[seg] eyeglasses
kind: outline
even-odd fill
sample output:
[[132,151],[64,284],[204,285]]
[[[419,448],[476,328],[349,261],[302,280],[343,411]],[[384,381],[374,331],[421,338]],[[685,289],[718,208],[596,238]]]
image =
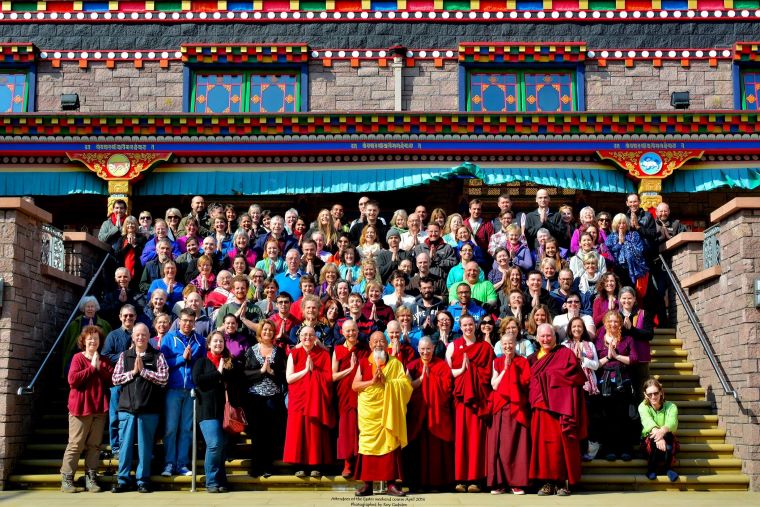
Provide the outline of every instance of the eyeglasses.
[[646,392],[645,395],[648,398],[652,398],[660,395],[661,393],[661,391],[658,391],[654,392]]
[[580,301],[576,300],[567,300],[566,303],[568,304],[575,305],[579,305],[580,303]]
[[284,301],[276,301],[276,304],[279,305],[284,305],[291,304],[291,302],[286,300]]
[[122,318],[128,319],[135,319],[136,317],[136,315],[134,314],[124,314],[123,313]]
[[167,219],[170,220],[178,220],[181,218],[178,216],[168,216]]

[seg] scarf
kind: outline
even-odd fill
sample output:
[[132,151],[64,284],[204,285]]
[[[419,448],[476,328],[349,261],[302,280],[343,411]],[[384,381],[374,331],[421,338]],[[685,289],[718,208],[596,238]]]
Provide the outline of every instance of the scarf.
[[597,272],[593,278],[589,278],[585,270],[583,274],[580,278],[579,283],[579,288],[582,294],[588,293],[592,286],[594,286],[598,282],[601,277],[603,273]]
[[223,357],[221,354],[219,355],[214,354],[211,350],[207,352],[207,357],[214,365],[214,367],[218,369],[221,361],[222,361]]

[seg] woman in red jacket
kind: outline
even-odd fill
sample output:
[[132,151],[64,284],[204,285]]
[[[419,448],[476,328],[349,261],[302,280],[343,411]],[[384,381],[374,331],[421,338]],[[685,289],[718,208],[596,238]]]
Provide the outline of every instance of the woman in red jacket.
[[61,492],[74,493],[80,490],[74,486],[74,476],[79,458],[84,449],[85,453],[86,474],[85,479],[86,489],[91,492],[99,492],[100,488],[97,483],[97,470],[99,463],[99,453],[108,412],[108,402],[106,394],[110,386],[113,367],[107,359],[98,354],[104,335],[101,327],[89,325],[83,329],[77,340],[81,353],[74,354],[68,374],[70,389],[68,401],[69,418],[69,437],[61,468]]

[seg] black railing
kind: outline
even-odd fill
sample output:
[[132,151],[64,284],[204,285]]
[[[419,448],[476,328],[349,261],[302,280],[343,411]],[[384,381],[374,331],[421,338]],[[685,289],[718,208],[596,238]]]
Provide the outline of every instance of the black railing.
[[725,393],[731,396],[740,402],[737,391],[732,389],[727,377],[716,356],[712,346],[694,310],[688,297],[682,289],[680,282],[670,268],[662,254],[659,257],[663,268],[670,280],[672,286],[678,298],[684,309],[689,320],[720,383]]
[[103,260],[95,273],[91,278],[83,293],[55,341],[49,350],[45,358],[35,374],[31,382],[26,386],[19,387],[16,393],[20,396],[33,394],[35,385],[48,363],[55,353],[66,331],[78,312],[83,299],[88,296],[104,267],[112,255],[109,253],[104,256]]

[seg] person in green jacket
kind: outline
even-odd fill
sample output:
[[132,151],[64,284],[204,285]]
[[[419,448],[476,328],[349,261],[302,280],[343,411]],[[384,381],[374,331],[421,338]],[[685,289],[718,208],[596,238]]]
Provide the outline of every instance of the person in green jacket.
[[74,319],[66,330],[63,337],[62,362],[62,376],[65,378],[68,372],[68,368],[72,357],[77,351],[77,340],[83,329],[89,325],[94,325],[100,327],[103,331],[105,337],[111,332],[112,328],[108,322],[97,315],[100,308],[97,298],[93,296],[87,296],[81,299],[78,310],[82,313]]
[[665,395],[662,385],[655,378],[649,378],[644,384],[645,398],[638,407],[642,428],[642,449],[648,462],[647,471],[647,478],[655,481],[658,471],[664,470],[669,480],[674,483],[679,476],[672,468],[679,445],[675,435],[678,424],[678,408],[673,402],[665,401]]

